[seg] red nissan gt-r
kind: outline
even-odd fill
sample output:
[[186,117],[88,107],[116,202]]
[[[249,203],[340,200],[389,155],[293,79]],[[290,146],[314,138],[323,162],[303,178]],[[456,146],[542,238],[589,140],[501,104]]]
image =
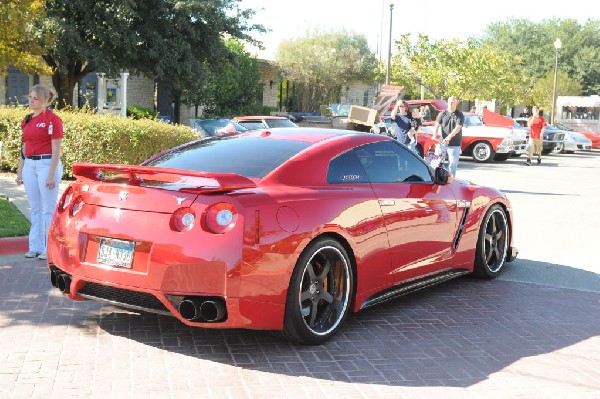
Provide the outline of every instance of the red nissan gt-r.
[[431,169],[420,157],[389,137],[342,130],[299,128],[282,128],[197,140],[164,152],[139,165],[105,165],[81,163],[72,166],[77,179],[62,195],[52,220],[48,248],[51,283],[72,300],[96,300],[131,309],[174,316],[187,325],[200,327],[281,330],[287,338],[305,344],[319,344],[331,338],[340,328],[347,314],[470,272],[481,278],[495,278],[518,253],[512,242],[513,215],[508,199],[500,191],[449,178],[444,168]]

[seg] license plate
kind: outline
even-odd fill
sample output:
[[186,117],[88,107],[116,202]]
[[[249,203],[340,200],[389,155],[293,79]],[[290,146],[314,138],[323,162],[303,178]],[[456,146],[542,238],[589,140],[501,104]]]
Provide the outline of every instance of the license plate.
[[106,238],[101,238],[97,258],[98,262],[114,266],[130,268],[132,267],[133,256],[134,252],[135,242]]

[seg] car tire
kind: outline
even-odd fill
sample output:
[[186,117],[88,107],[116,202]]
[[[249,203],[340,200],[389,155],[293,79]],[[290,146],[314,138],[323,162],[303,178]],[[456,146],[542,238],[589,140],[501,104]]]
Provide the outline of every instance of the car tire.
[[495,152],[492,147],[488,142],[484,141],[478,141],[472,146],[471,151],[472,158],[477,162],[482,163],[488,162],[492,160],[495,156]]
[[500,154],[496,153],[494,157],[494,161],[499,161],[501,162],[506,161],[509,159],[510,155],[509,153],[504,153]]
[[564,149],[564,145],[563,143],[559,143],[554,147],[553,152],[556,153],[565,153]]
[[506,213],[502,206],[495,203],[486,213],[481,225],[476,248],[474,269],[473,274],[477,277],[485,279],[489,279],[494,278],[501,273],[506,261],[510,236],[510,229]]
[[294,269],[287,294],[283,333],[290,340],[306,345],[316,345],[324,343],[337,333],[349,313],[354,290],[352,265],[345,249],[338,241],[330,238],[319,238],[308,245],[299,258]]

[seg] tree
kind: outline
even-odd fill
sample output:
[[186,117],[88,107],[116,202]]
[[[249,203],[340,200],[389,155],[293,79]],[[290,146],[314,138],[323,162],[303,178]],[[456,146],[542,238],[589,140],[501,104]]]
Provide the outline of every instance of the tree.
[[356,81],[365,82],[372,82],[377,64],[375,54],[369,49],[366,36],[342,32],[328,33],[309,33],[305,36],[297,39],[283,41],[279,46],[276,53],[276,62],[283,72],[284,76],[296,84],[296,108],[301,111],[318,111],[320,105],[340,101],[342,87]]
[[46,10],[47,18],[39,27],[39,33],[56,35],[57,41],[47,49],[44,58],[53,71],[53,81],[63,105],[72,103],[72,93],[77,82],[86,74],[92,71],[101,71],[113,76],[123,69],[133,73],[143,73],[150,77],[167,79],[176,84],[179,77],[202,71],[203,62],[220,56],[225,50],[221,36],[226,35],[254,42],[247,32],[263,29],[257,25],[248,25],[247,21],[252,15],[252,10],[239,10],[234,7],[240,0],[142,0],[115,2],[111,0],[48,0]]
[[430,40],[426,35],[419,35],[415,43],[411,41],[410,34],[405,34],[396,42],[398,53],[394,58],[392,70],[392,79],[393,83],[404,85],[409,92],[416,93],[422,83],[435,98],[445,98],[452,95],[465,100],[474,100],[478,98],[495,98],[508,103],[516,101],[520,94],[519,89],[522,85],[524,79],[519,68],[520,58],[509,56],[504,52],[490,46],[482,45],[472,39],[463,42],[458,40],[446,41]]
[[3,0],[0,3],[0,71],[5,71],[9,65],[13,65],[21,71],[35,73],[49,73],[50,69],[44,64],[41,57],[42,53],[42,48],[41,44],[50,40],[52,37],[37,37],[33,27],[33,22],[44,19],[44,12],[45,0]]
[[[537,80],[531,92],[531,96],[529,104],[536,104],[541,108],[546,110],[546,114],[550,114],[552,107],[552,99],[554,86],[554,74],[551,70],[547,75]],[[559,69],[557,76],[557,83],[556,90],[557,96],[577,96],[581,94],[582,88],[581,83],[577,80],[573,78],[565,71]]]
[[586,95],[597,94],[600,90],[600,20],[590,19],[582,25],[573,19],[562,20],[558,19],[546,20],[537,23],[524,19],[509,19],[508,21],[492,23],[486,29],[481,39],[482,43],[510,53],[513,57],[518,56],[523,60],[523,67],[532,82],[530,89],[532,89],[536,80],[544,77],[554,69],[555,57],[555,49],[553,45],[557,37],[561,39],[560,60],[561,69],[580,82],[582,86],[582,94]]
[[192,81],[179,80],[182,97],[184,102],[196,106],[196,118],[198,114],[198,106],[204,105],[203,117],[230,117],[253,113],[257,108],[262,88],[259,70],[258,61],[245,50],[243,44],[238,40],[231,38],[225,41],[225,47],[229,51],[221,61],[212,63],[205,62],[201,74],[195,74],[203,78]]

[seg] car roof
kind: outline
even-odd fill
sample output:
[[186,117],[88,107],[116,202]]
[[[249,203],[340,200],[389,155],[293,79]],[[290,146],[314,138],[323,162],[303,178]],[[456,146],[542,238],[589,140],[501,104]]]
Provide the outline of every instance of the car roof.
[[237,121],[243,121],[262,120],[283,120],[288,119],[287,117],[277,116],[238,116],[240,117],[236,117],[232,120]]
[[244,132],[242,135],[254,137],[262,137],[272,139],[277,139],[299,141],[311,143],[315,144],[316,143],[336,137],[343,136],[353,136],[367,134],[350,130],[315,128],[289,128],[269,128],[252,130],[248,132]]

